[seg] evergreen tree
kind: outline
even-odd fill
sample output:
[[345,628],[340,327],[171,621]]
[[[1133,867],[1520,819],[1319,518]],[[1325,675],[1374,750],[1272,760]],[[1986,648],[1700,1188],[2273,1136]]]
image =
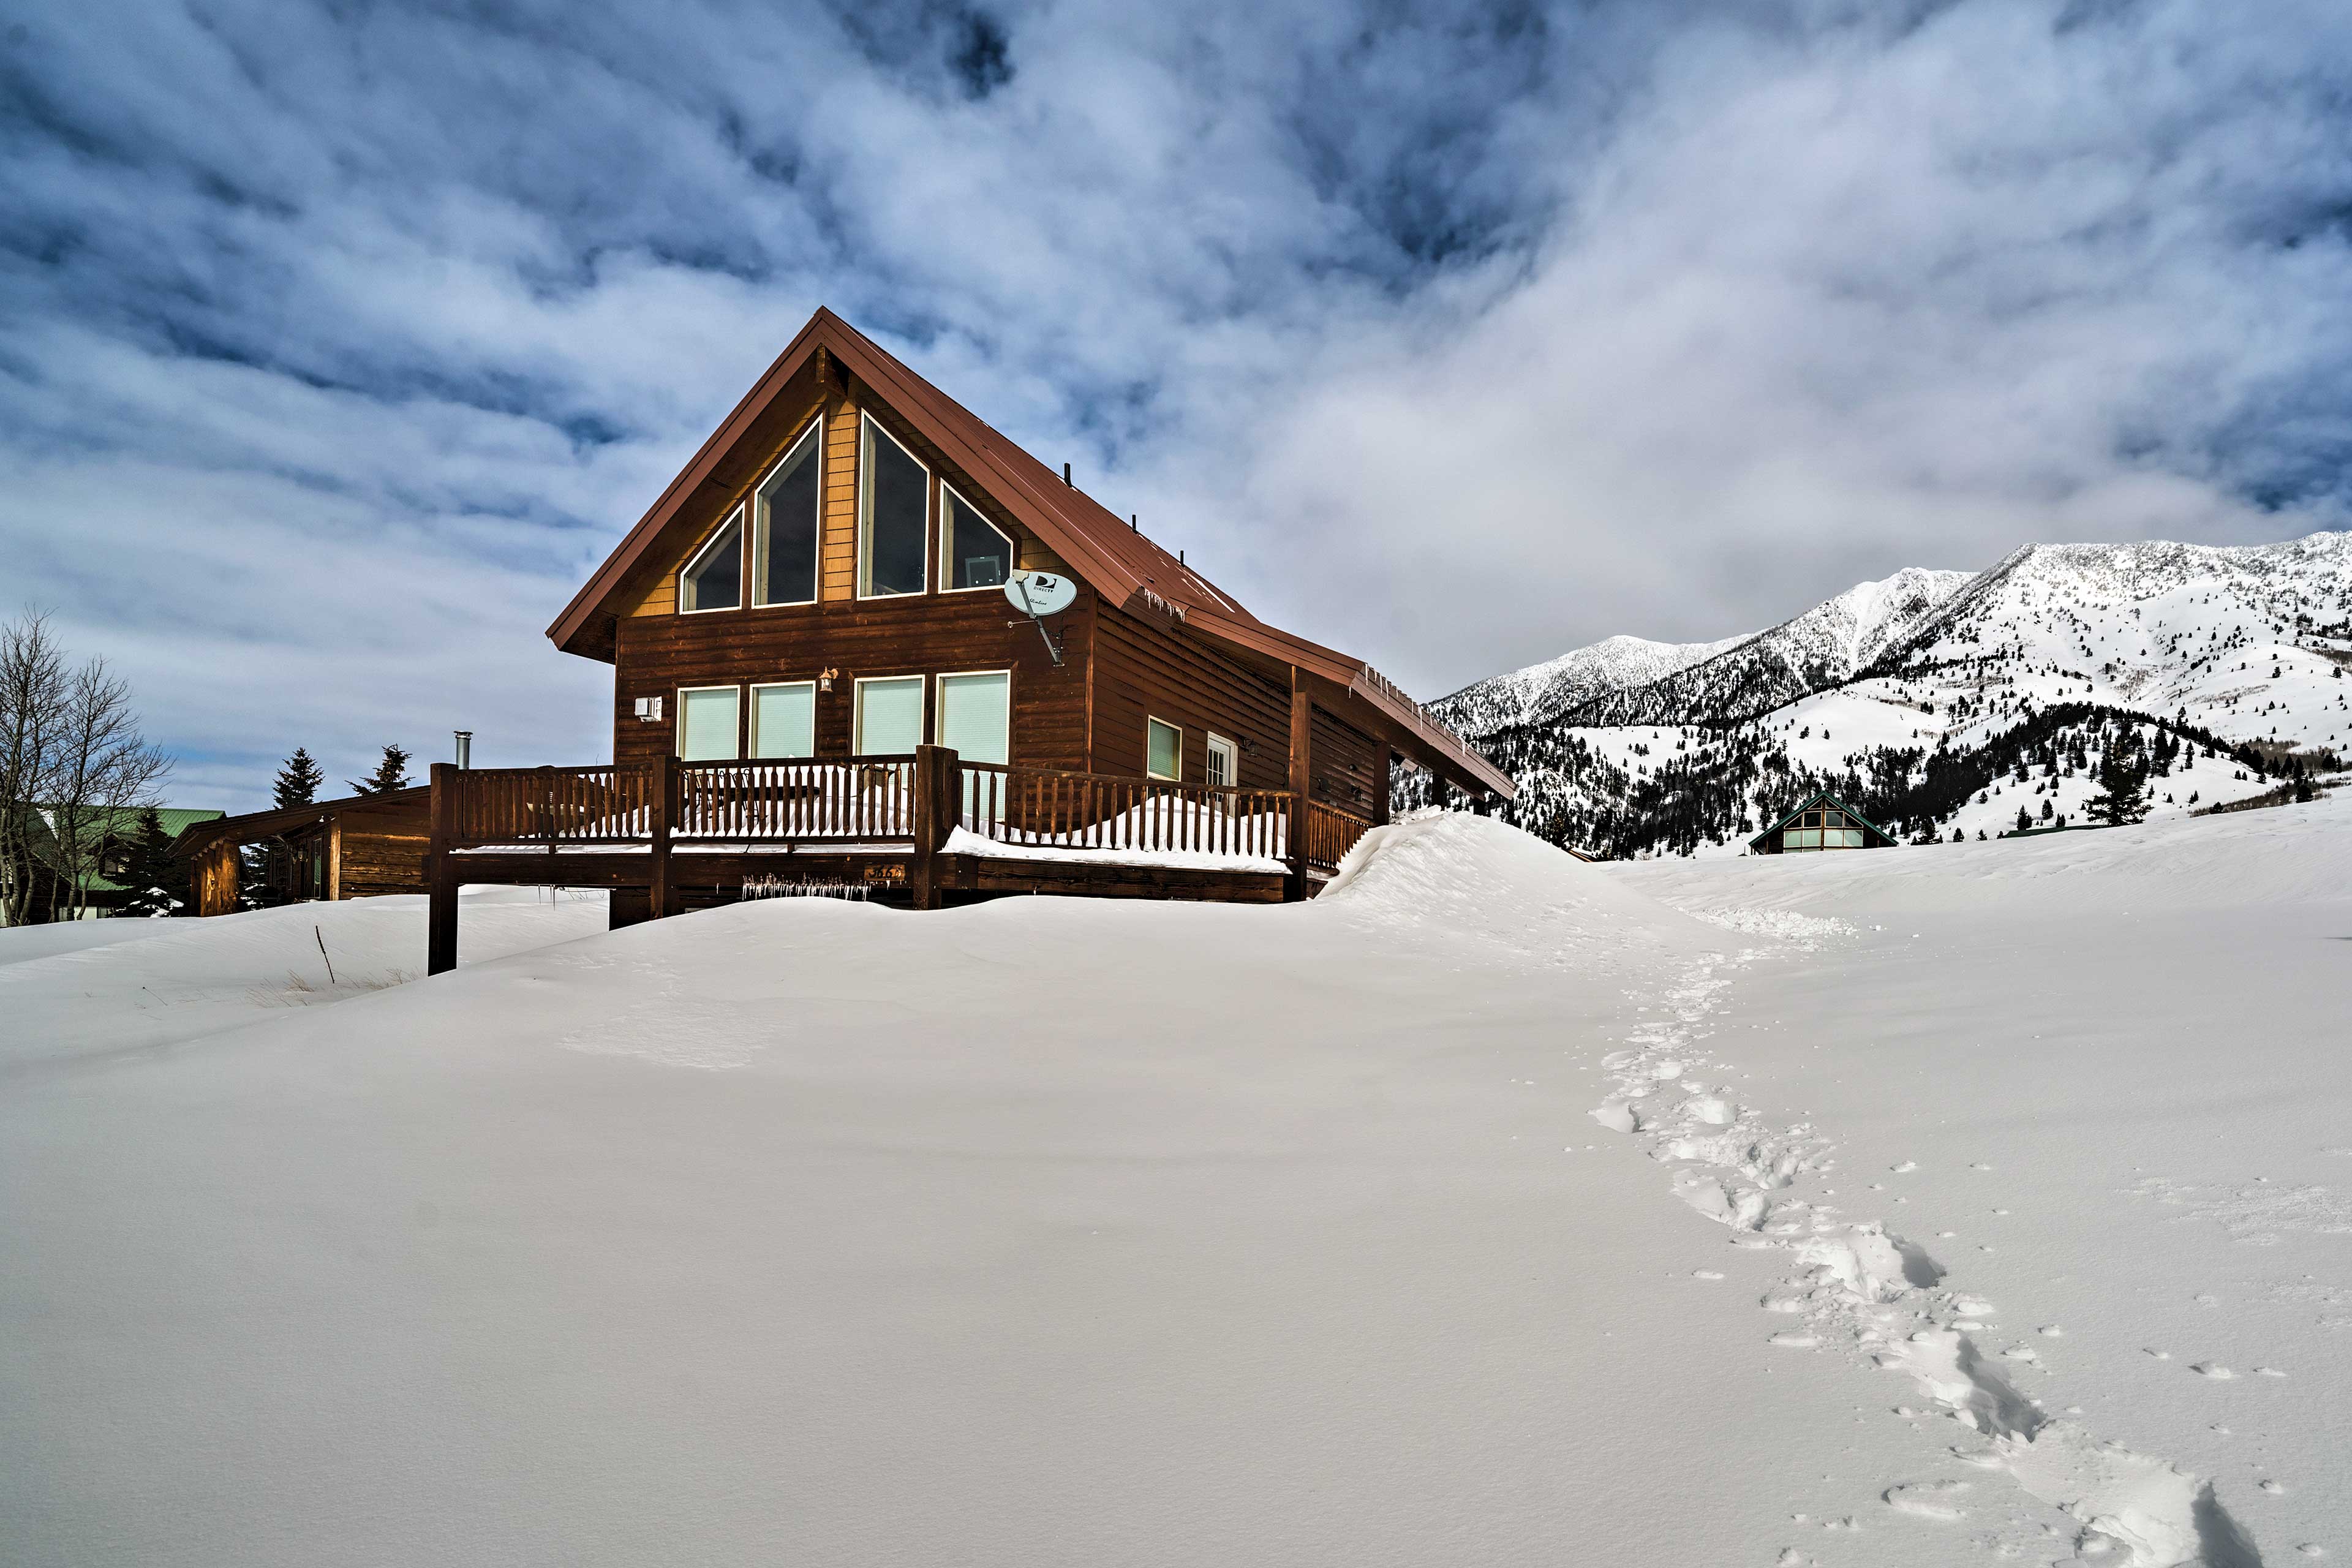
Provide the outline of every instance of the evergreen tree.
[[386,744],[374,772],[366,780],[348,781],[354,793],[362,795],[380,795],[410,787],[410,779],[406,771],[410,754],[397,744]]
[[2032,818],[2027,809],[2021,805],[2018,812],[2016,831],[2022,833],[2032,828]]
[[2145,787],[2147,774],[2147,763],[2135,729],[2121,730],[2105,751],[2098,772],[2102,792],[2085,803],[2085,812],[2095,821],[2112,826],[2137,823],[2147,815]]
[[169,854],[171,838],[165,832],[155,807],[143,809],[125,843],[126,854],[123,872],[116,879],[128,889],[119,912],[125,917],[161,918],[173,914],[182,905],[171,889],[183,879]]
[[313,804],[316,798],[316,791],[323,780],[323,773],[303,747],[298,747],[277,775],[274,786],[274,805],[280,808]]

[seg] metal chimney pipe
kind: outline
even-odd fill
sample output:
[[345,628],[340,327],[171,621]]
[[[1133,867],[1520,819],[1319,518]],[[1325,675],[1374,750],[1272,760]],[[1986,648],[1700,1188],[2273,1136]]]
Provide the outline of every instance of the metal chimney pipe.
[[1066,462],[1064,466],[1064,476],[1066,486],[1072,483],[1072,465]]
[[455,742],[455,763],[459,770],[469,768],[471,731],[457,730],[453,731]]

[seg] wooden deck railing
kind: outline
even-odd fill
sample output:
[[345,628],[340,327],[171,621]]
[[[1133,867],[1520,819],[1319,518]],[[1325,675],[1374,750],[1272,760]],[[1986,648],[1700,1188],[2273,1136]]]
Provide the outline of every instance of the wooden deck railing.
[[1181,854],[1278,860],[1286,858],[1293,798],[1287,791],[1223,787],[1029,767],[962,763],[959,826],[982,837],[1010,845],[1058,849],[1106,850],[1139,854]]
[[641,843],[649,839],[660,778],[657,769],[605,765],[584,767],[450,771],[456,784],[447,805],[451,847],[499,844],[601,845]]
[[1032,767],[960,763],[952,752],[929,746],[913,754],[501,770],[435,768],[435,835],[440,848],[648,847],[663,857],[673,847],[721,845],[908,846],[925,855],[942,847],[955,826],[1005,846],[1149,858],[1172,856],[1286,862],[1295,877],[1332,870],[1373,823],[1366,816],[1282,790],[1224,787]]
[[1342,858],[1374,824],[1368,817],[1316,801],[1308,802],[1303,849],[1305,863],[1308,868],[1328,873],[1335,870]]
[[761,760],[678,764],[678,806],[672,831],[677,837],[751,842],[812,842],[911,843],[916,836],[916,757],[912,754],[862,756],[844,761]]

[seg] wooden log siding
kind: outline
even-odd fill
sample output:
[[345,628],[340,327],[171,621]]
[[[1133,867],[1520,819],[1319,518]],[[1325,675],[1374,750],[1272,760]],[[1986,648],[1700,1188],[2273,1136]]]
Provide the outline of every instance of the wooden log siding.
[[1183,727],[1182,776],[1187,781],[1205,778],[1207,734],[1213,731],[1237,742],[1238,785],[1278,789],[1286,784],[1289,703],[1287,688],[1155,617],[1105,606],[1097,612],[1093,646],[1099,667],[1095,675],[1092,772],[1140,776],[1145,773],[1148,716]]
[[[816,694],[814,741],[819,758],[841,759],[852,751],[856,680],[920,674],[930,685],[940,673],[1011,669],[1013,762],[1082,769],[1087,751],[1087,673],[1095,596],[1082,589],[1077,605],[1057,620],[1065,661],[1055,667],[1034,626],[1014,617],[1002,594],[980,593],[903,597],[624,620],[617,641],[614,754],[624,764],[650,765],[675,750],[678,689],[814,680],[826,668],[838,670],[832,691]],[[641,722],[634,714],[638,697],[664,698],[664,720]],[[751,699],[747,689],[739,706],[739,746],[749,751]]]
[[1283,858],[1291,796],[1286,791],[1176,784],[1137,777],[963,763],[960,824],[972,833],[1007,845],[1135,853],[1182,853],[1277,859]]

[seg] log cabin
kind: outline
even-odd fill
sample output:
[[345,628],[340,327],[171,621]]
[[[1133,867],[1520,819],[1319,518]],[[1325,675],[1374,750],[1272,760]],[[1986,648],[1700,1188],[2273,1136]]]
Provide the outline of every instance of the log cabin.
[[[320,900],[331,900],[429,891],[430,790],[418,786],[230,816],[210,814],[212,819],[187,827],[175,837],[172,854],[186,867],[189,882],[188,909],[199,917],[233,913],[253,902],[274,904]],[[261,846],[257,875],[247,875],[242,851]]]
[[[1509,797],[1513,781],[1365,662],[1260,620],[1206,575],[999,433],[829,310],[819,310],[547,629],[556,648],[614,667],[611,766],[564,770],[435,770],[436,899],[453,921],[457,881],[579,879],[613,888],[615,924],[765,889],[855,886],[924,907],[1017,891],[1274,900],[1311,897],[1355,838],[1388,816],[1391,768],[1400,757],[1475,798]],[[1006,586],[1025,573],[1066,581],[1076,597],[1049,621],[1020,615]],[[454,931],[436,918],[430,968],[454,960]]]

